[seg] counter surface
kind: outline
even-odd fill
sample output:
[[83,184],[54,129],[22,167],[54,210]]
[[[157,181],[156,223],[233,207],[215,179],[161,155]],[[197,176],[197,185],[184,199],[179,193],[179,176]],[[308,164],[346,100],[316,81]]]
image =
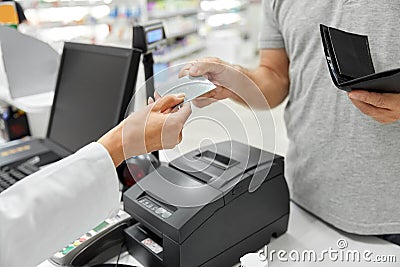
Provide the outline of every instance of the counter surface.
[[[276,267],[285,266],[302,266],[368,266],[389,267],[400,266],[400,246],[395,245],[376,237],[370,236],[361,236],[345,233],[332,227],[305,211],[295,204],[291,202],[291,211],[288,232],[277,239],[272,239],[267,249],[269,256],[274,250],[273,260],[268,263],[259,260],[258,254],[254,253],[250,253],[245,256],[247,264],[245,267],[262,267],[272,266]],[[297,252],[300,254],[299,259],[301,260],[303,254],[310,255],[306,252],[314,250],[318,259],[324,255],[324,261],[320,262],[309,261],[295,261],[290,258],[297,258]],[[121,255],[119,263],[123,263],[135,266],[144,267],[126,252]],[[286,262],[278,260],[277,256],[279,250],[284,250],[288,254],[280,256],[287,259]],[[54,267],[47,261],[37,267]],[[390,260],[393,262],[373,262],[381,256],[382,261],[386,256],[386,261]],[[324,250],[330,251],[331,248],[333,261],[329,259],[329,253],[322,254]],[[364,254],[370,258],[372,262],[367,262],[362,259]],[[357,259],[355,255],[360,255],[360,262],[354,262],[353,259]],[[115,257],[108,262],[113,263],[117,262]],[[345,247],[343,250],[338,247]],[[342,255],[343,260],[339,260]],[[336,261],[335,257],[340,257]]]

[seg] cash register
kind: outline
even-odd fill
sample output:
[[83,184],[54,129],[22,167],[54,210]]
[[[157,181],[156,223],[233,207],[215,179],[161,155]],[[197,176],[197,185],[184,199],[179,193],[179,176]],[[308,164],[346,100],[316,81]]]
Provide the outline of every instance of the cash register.
[[162,166],[139,181],[125,192],[123,196],[125,211],[130,214],[136,223],[125,229],[125,237],[129,252],[145,266],[181,267],[198,266],[231,266],[239,262],[240,257],[249,252],[253,252],[269,242],[271,237],[277,237],[286,232],[289,218],[289,196],[288,187],[284,177],[284,161],[283,157],[234,141],[226,141],[194,150],[172,161],[168,165]]

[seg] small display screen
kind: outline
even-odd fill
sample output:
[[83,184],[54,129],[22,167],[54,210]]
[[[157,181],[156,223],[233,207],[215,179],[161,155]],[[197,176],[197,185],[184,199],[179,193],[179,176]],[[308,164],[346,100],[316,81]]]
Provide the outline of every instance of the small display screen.
[[162,40],[164,36],[163,35],[163,30],[164,29],[160,28],[158,29],[157,29],[147,32],[147,40],[148,44],[149,44]]

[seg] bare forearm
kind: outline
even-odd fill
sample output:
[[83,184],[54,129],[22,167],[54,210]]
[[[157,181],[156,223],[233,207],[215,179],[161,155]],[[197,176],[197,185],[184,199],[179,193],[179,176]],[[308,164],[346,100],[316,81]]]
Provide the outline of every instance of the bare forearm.
[[[270,108],[274,108],[284,101],[284,100],[288,94],[289,89],[289,80],[279,76],[279,75],[272,70],[265,66],[259,66],[254,69],[247,69],[243,67],[239,66],[234,66],[253,81],[257,86],[252,88],[260,90],[265,99],[268,103]],[[254,103],[261,102],[253,99],[248,102]],[[244,101],[237,98],[234,99],[237,101],[243,102]],[[257,97],[257,94],[248,94],[251,96]]]
[[[289,90],[289,76],[288,72],[289,66],[289,61],[285,49],[268,49],[260,51],[260,62],[258,67],[254,69],[247,69],[240,66],[233,66],[248,77],[257,85],[257,89],[260,90],[265,99],[268,103],[270,108],[273,108],[282,103],[288,94]],[[255,97],[258,94],[251,94]]]

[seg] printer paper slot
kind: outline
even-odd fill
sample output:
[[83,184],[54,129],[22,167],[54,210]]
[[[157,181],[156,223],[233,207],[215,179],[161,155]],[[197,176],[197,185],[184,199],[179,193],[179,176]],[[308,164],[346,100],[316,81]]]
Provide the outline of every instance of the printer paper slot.
[[194,156],[197,158],[203,161],[220,169],[226,170],[227,169],[239,163],[238,161],[232,159],[227,157],[208,150],[200,153]]
[[162,239],[148,229],[144,226],[139,224],[137,227],[138,232],[137,233],[137,239],[149,249],[156,254],[158,254],[163,251],[162,243]]
[[125,230],[126,239],[128,250],[139,262],[146,266],[163,266],[164,249],[162,245],[162,239],[152,234],[149,230],[145,228],[139,223],[138,223],[126,229]]

